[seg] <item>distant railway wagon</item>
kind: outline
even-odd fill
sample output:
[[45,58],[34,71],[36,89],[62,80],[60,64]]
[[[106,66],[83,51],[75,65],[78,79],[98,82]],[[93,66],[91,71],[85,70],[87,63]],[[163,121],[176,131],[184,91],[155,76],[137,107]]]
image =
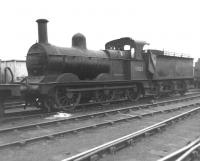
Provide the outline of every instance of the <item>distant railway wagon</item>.
[[23,80],[23,78],[24,78],[28,75],[27,72],[26,65],[26,61],[24,60],[0,60],[0,83],[3,84],[8,83],[19,82]]

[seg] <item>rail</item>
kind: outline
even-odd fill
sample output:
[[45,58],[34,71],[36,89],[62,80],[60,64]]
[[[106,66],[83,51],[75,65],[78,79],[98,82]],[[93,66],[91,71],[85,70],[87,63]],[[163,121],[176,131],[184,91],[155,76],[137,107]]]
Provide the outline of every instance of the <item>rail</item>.
[[[73,128],[68,128],[58,132],[49,133],[42,135],[29,138],[23,139],[20,138],[14,141],[10,142],[11,141],[8,142],[4,140],[5,142],[0,145],[0,148],[5,148],[11,146],[19,145],[23,145],[28,143],[45,139],[48,139],[56,137],[63,135],[75,133],[86,130],[91,129],[98,128],[107,125],[109,126],[115,124],[113,123],[118,123],[134,119],[141,119],[146,116],[154,116],[154,114],[162,114],[167,112],[167,113],[187,108],[194,108],[197,106],[199,106],[199,102],[195,102],[197,103],[194,103],[182,106],[179,106],[175,108],[166,109],[157,111],[153,110],[154,111],[148,112],[144,111],[144,113],[142,113],[134,115],[126,115],[126,117],[114,119],[93,124],[88,125],[88,124],[79,127]],[[85,120],[86,117],[91,118],[95,118],[93,117],[99,115],[103,114],[104,117],[108,116],[107,113],[113,112],[115,111],[109,111],[105,111],[100,113],[99,112],[87,115],[77,116],[70,118],[50,121],[30,124],[8,128],[2,129],[1,128],[0,133],[10,132],[14,131],[13,132],[21,130],[27,130],[27,128],[35,128],[40,129],[44,126],[55,125],[54,123],[61,125],[60,123],[66,121],[74,120],[78,121],[78,120],[82,122],[83,118]],[[118,109],[114,112],[118,112],[120,109]],[[152,105],[156,107],[156,104]],[[123,109],[121,109],[121,110],[125,110]],[[119,114],[121,114],[120,111]]]
[[20,85],[15,83],[11,83],[9,84],[0,84],[0,117],[3,117],[4,115],[4,104],[7,99],[13,97],[19,97],[21,96],[20,89]]
[[[193,141],[189,144],[185,146],[170,154],[158,160],[159,161],[185,161],[185,159],[192,155],[194,155],[197,151],[196,151],[200,146],[200,137],[197,138],[197,139]],[[195,153],[194,152],[195,150]]]
[[200,143],[199,143],[184,153],[181,157],[176,160],[177,161],[186,161],[186,159],[194,157],[194,158],[198,157],[199,159],[199,153],[200,149],[199,151]]
[[159,131],[162,128],[166,126],[172,122],[177,120],[177,121],[181,118],[183,118],[193,113],[197,114],[196,113],[200,110],[200,107],[194,109],[183,113],[160,122],[148,127],[133,133],[117,139],[106,143],[88,150],[63,160],[61,161],[77,161],[92,160],[90,159],[94,157],[98,158],[100,154],[111,152],[115,152],[115,151],[120,145],[120,148],[128,144],[132,144],[137,137],[142,136],[148,133],[150,133],[157,130]]

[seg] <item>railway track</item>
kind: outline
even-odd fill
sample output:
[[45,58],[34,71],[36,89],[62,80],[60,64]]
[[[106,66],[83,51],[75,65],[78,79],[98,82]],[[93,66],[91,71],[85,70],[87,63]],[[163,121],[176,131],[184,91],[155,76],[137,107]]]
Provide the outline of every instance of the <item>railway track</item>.
[[[5,131],[9,131],[19,129],[17,130],[23,129],[36,127],[48,125],[53,123],[66,122],[81,120],[86,119],[90,119],[94,117],[103,116],[111,114],[116,114],[122,112],[127,112],[133,110],[137,111],[135,110],[150,109],[150,108],[152,109],[158,106],[164,106],[165,104],[169,105],[169,104],[181,102],[190,100],[195,99],[199,97],[200,97],[200,96],[192,96],[194,97],[181,98],[168,101],[163,101],[151,104],[144,104],[136,106],[129,106],[121,108],[117,108],[109,110],[105,110],[97,112],[93,112],[88,114],[79,115],[79,114],[72,117],[61,119],[49,121],[41,122],[37,123],[33,123],[21,126],[12,127],[10,128],[0,129],[0,133]],[[35,117],[47,117],[53,114],[57,114],[55,113],[47,113],[43,114],[37,114],[33,116]]]
[[[9,121],[23,119],[36,118],[40,118],[45,117],[56,114],[56,112],[47,112],[34,107],[27,107],[27,109],[24,109],[24,102],[20,100],[15,100],[17,101],[6,102],[5,105],[5,113],[3,118],[0,118],[0,122],[4,122]],[[186,95],[181,97],[182,98],[190,96],[194,96],[199,95],[199,90],[193,89],[191,91],[190,89]],[[86,108],[79,108],[75,111],[76,113],[84,110],[85,111],[92,111],[94,110],[93,106],[90,105],[90,106]],[[148,102],[147,99],[148,98],[141,99],[143,100],[138,101],[138,103],[143,102]],[[170,97],[164,97],[166,98],[161,98],[158,100],[169,99],[170,99]],[[99,106],[98,105],[99,109],[101,109],[106,106]],[[180,98],[180,96],[174,96],[176,99]],[[131,104],[127,102],[126,104]],[[95,110],[97,109],[95,105]],[[113,105],[112,103],[111,107]]]
[[[21,100],[11,100],[4,103],[4,105],[6,107],[4,107],[7,113],[12,113],[8,111],[12,110],[23,109],[24,111],[25,102]],[[192,89],[191,91],[190,89],[186,95],[195,95],[199,93],[200,91],[195,89]],[[90,103],[87,105],[95,105],[96,103]],[[169,97],[165,97],[165,99],[170,98],[170,95]],[[30,107],[31,106],[26,107],[29,109]],[[174,96],[177,97],[181,97],[179,96]],[[102,103],[97,103],[99,104],[100,104]],[[17,114],[19,113],[17,112],[16,112]],[[121,100],[117,101],[118,102]],[[14,111],[13,113],[15,113]]]
[[[7,113],[6,112],[5,117],[0,119],[0,122],[5,123],[3,122],[14,121],[27,119],[42,118],[46,117],[56,114],[56,112],[48,112],[42,111],[38,109],[33,109],[26,111],[22,111]],[[179,101],[186,101],[190,99],[190,98],[192,99],[198,97],[200,97],[200,94],[198,92],[194,91],[192,93],[186,94],[188,95],[183,97],[177,96],[175,96],[175,99],[167,100],[162,101],[162,98],[161,101],[157,100],[158,101],[154,102],[155,105],[159,105],[167,103],[171,103]],[[142,103],[144,104],[137,106],[139,105],[131,106],[129,107],[132,108],[133,108],[150,106],[153,104],[151,103]],[[94,109],[93,107],[86,110],[83,111],[85,112],[90,111],[94,111]],[[81,113],[82,111],[80,110],[78,111],[75,112],[77,113]],[[103,107],[99,106],[99,108],[101,111]],[[114,106],[114,109],[116,105],[110,105],[113,106]],[[168,99],[170,98],[166,98],[164,99]],[[111,107],[107,107],[105,108],[109,108]],[[127,106],[126,104],[125,107]],[[128,106],[127,108],[129,108]],[[112,110],[112,107],[111,108]],[[95,109],[96,111],[96,108]]]
[[24,101],[16,101],[12,102],[7,102],[3,105],[6,107],[3,107],[7,110],[10,109],[23,108],[24,108],[24,104],[25,105]]
[[[25,119],[43,118],[56,114],[56,112],[52,112],[48,113],[37,109],[38,110],[25,111],[21,113],[22,112],[18,112],[12,113],[11,117],[8,113],[4,118],[1,118],[0,122],[5,123],[11,121],[23,120]],[[169,100],[165,100],[157,101],[153,103],[145,103],[138,105],[134,105],[129,106],[125,105],[124,108],[119,108],[120,109],[119,110],[134,109],[141,108],[145,108],[149,106],[153,106],[151,105],[154,104],[154,106],[159,105],[169,104],[171,103],[185,101],[192,99],[194,99],[198,97],[200,97],[200,94],[198,93],[195,93],[189,94],[188,95],[180,98],[181,97],[178,97],[174,99]],[[119,109],[114,106],[115,107],[105,107],[105,108],[117,110]],[[98,109],[94,108],[98,111],[98,110],[102,110],[103,106],[102,108],[100,105]],[[94,109],[89,109],[89,112],[94,111]],[[76,114],[82,113],[77,111]],[[85,114],[85,111],[84,112]],[[87,111],[86,112],[87,114]]]
[[158,160],[159,161],[184,161],[193,160],[197,159],[196,160],[200,159],[200,137],[199,137],[187,145],[168,155]]
[[[0,144],[0,148],[3,148],[16,145],[24,145],[24,144],[44,139],[50,139],[59,136],[63,136],[63,135],[76,133],[80,131],[97,128],[101,127],[108,126],[118,123],[135,119],[141,119],[148,116],[153,116],[157,114],[163,114],[180,110],[185,110],[188,108],[192,108],[199,105],[198,99],[195,103],[194,99],[192,103],[184,103],[187,105],[179,105],[176,107],[172,105],[168,107],[163,106],[163,109],[157,105],[163,105],[169,102],[177,102],[181,99],[176,99],[178,100],[160,102],[160,103],[156,104],[136,106],[129,107],[112,110],[108,110],[101,112],[72,117],[71,118],[56,120],[52,120],[44,122],[29,124],[21,126],[16,126],[8,128],[0,129],[0,142],[3,144]],[[184,101],[187,101],[195,98],[197,98],[193,96],[192,98],[185,98]],[[37,130],[38,131],[36,136],[29,133],[36,133]],[[56,123],[56,128],[54,127]],[[51,129],[53,125],[53,130]],[[104,120],[107,119],[107,121]],[[22,136],[23,134],[23,140]]]
[[[143,138],[143,137],[147,137],[156,133],[159,132],[163,131],[168,126],[183,119],[186,119],[187,117],[197,113],[200,112],[200,107],[198,107],[191,110],[182,113],[167,119],[163,121],[159,122],[127,135],[105,143],[80,153],[67,158],[62,160],[63,161],[86,161],[97,160],[109,154],[114,154],[119,150],[128,146],[130,146],[134,144],[137,140]],[[176,161],[185,161],[186,157],[191,156],[197,155],[197,151],[193,152],[200,146],[198,138],[190,147],[192,148],[188,148],[186,149],[184,154],[179,157]],[[175,161],[174,158],[171,160],[158,160],[161,161]],[[181,149],[179,152],[175,152],[176,154],[180,154]]]

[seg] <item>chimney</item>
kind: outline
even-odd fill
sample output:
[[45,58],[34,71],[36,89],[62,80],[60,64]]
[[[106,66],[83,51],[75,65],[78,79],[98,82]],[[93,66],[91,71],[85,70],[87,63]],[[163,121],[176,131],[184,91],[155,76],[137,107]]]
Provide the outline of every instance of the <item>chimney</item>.
[[36,21],[38,24],[38,35],[39,43],[48,43],[48,39],[47,28],[47,24],[48,20],[44,19],[39,19]]

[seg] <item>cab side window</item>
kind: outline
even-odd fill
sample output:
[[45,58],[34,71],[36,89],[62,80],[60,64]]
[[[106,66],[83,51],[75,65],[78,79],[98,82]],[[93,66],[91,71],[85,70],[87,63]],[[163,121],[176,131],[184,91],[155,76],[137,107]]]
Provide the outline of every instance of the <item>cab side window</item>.
[[130,45],[124,45],[124,49],[125,51],[129,51],[130,49]]

